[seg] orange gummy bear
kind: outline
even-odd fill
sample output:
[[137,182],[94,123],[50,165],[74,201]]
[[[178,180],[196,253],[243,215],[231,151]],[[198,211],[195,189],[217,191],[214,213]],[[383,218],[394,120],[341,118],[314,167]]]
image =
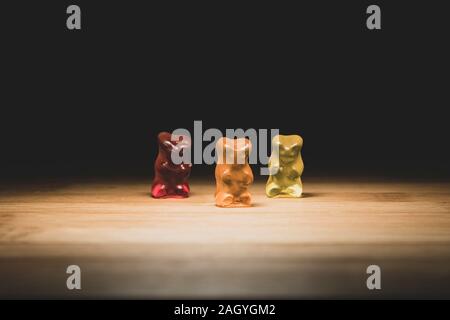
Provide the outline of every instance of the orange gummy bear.
[[247,138],[232,139],[224,137],[218,140],[216,145],[217,163],[215,171],[216,185],[216,190],[215,195],[216,205],[220,207],[247,207],[251,206],[251,195],[248,190],[249,186],[253,181],[253,174],[250,166],[248,162],[248,158],[251,151],[251,143]]

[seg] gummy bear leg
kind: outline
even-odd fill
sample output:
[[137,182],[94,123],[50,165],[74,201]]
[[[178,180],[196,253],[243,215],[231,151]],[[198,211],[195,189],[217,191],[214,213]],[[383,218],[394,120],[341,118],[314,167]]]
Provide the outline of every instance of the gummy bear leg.
[[245,206],[250,206],[251,204],[251,196],[249,192],[245,192],[247,193],[242,194],[240,198],[241,204]]
[[183,184],[181,184],[176,186],[175,193],[177,196],[184,197],[188,197],[190,189],[187,183]]
[[302,185],[298,184],[296,184],[287,188],[285,191],[286,194],[292,197],[301,197],[302,193]]
[[233,197],[231,194],[223,192],[220,192],[216,194],[216,205],[220,207],[228,207],[232,205],[233,203]]
[[266,195],[269,197],[274,197],[280,194],[281,193],[281,189],[279,185],[273,182],[268,184],[267,183],[266,190]]
[[166,186],[163,184],[156,184],[152,186],[152,188],[151,193],[152,197],[157,198],[161,198],[166,197],[168,193],[167,194]]

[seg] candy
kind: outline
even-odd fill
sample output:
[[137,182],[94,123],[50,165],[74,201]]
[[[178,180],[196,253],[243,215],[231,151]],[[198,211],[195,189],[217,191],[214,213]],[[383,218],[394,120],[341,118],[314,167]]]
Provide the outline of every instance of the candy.
[[191,170],[192,165],[184,162],[177,163],[173,163],[172,152],[182,158],[183,152],[190,151],[191,142],[188,136],[174,136],[167,132],[161,132],[158,137],[159,152],[154,167],[155,175],[151,190],[152,197],[157,198],[181,198],[188,197],[190,190],[188,180]]
[[253,181],[253,174],[251,168],[248,163],[248,157],[251,151],[251,144],[249,140],[244,138],[234,139],[230,139],[225,137],[219,139],[216,145],[217,163],[215,171],[216,185],[216,194],[215,192],[216,205],[220,207],[246,207],[251,206],[251,195],[248,190],[249,186]]
[[304,166],[301,156],[301,150],[303,143],[303,139],[298,135],[278,135],[273,138],[272,145],[272,153],[269,162],[269,167],[270,175],[266,185],[266,193],[268,197],[301,197],[303,188],[302,185],[301,176],[303,172]]

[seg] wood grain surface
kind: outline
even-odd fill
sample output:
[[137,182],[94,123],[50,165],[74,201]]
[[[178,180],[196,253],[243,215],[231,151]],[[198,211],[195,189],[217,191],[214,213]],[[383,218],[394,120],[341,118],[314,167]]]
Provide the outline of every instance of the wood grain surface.
[[[269,199],[265,197],[263,183],[253,184],[254,206],[250,208],[219,208],[214,206],[214,181],[193,181],[191,198],[172,200],[157,200],[149,197],[149,182],[116,179],[93,181],[48,181],[44,183],[2,183],[0,187],[0,296],[4,298],[96,298],[345,298],[450,297],[450,183],[347,180],[305,179],[305,196],[300,199]],[[66,287],[66,267],[72,264],[80,265],[82,272],[82,291],[69,291]],[[371,291],[366,288],[366,267],[372,264],[380,265],[382,272],[382,290]]]

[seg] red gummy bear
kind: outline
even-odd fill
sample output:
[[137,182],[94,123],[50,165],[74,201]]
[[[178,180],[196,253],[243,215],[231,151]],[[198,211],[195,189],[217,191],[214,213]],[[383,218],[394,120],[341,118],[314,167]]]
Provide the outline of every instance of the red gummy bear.
[[188,136],[174,136],[167,132],[160,132],[158,138],[159,152],[154,166],[155,174],[151,190],[152,197],[157,198],[183,198],[188,197],[190,189],[189,187],[188,180],[191,170],[192,164],[188,164],[181,162],[180,164],[176,164],[172,161],[171,152],[176,152],[181,158],[186,149],[190,151],[191,142]]

